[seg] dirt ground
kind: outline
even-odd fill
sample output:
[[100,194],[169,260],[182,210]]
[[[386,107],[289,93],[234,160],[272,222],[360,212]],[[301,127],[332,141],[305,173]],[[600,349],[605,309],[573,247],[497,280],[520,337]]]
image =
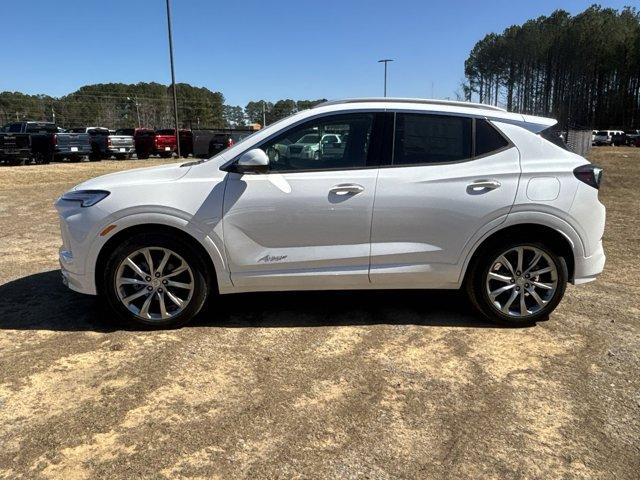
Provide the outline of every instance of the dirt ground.
[[410,292],[254,294],[221,298],[193,324],[176,331],[148,332],[122,330],[105,319],[94,298],[75,294],[62,286],[57,268],[58,226],[52,202],[72,185],[98,174],[161,162],[130,161],[0,168],[0,478],[120,479],[131,478],[429,478],[639,479],[640,472],[640,148],[596,148],[591,159],[606,168],[601,196],[608,209],[605,246],[608,257],[605,271],[595,283],[568,289],[565,299],[549,320],[531,328],[505,329],[480,322],[459,292]]

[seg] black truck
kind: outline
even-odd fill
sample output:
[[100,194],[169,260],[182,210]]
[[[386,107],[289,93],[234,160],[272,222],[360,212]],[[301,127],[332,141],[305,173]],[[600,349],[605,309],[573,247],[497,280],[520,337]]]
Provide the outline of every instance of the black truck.
[[28,134],[18,133],[12,133],[0,132],[0,163],[4,163],[10,165],[22,165],[26,163],[30,160],[31,150],[30,137]]
[[70,133],[62,132],[53,122],[22,121],[9,123],[2,128],[3,132],[13,134],[21,133],[29,135],[31,147],[30,161],[37,164],[45,164],[55,160],[60,160],[67,157],[70,161],[79,161],[88,156],[91,152],[91,147],[89,135],[85,133]]
[[79,127],[77,128],[72,128],[68,130],[70,133],[83,134],[85,133],[89,135],[91,150],[89,157],[89,161],[98,161],[108,158],[112,155],[109,150],[109,137],[110,133],[107,128],[99,127]]

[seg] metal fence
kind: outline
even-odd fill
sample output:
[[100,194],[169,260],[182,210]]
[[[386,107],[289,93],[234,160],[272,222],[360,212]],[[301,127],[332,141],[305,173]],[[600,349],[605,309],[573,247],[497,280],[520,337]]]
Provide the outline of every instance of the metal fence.
[[591,149],[592,141],[592,130],[586,130],[570,129],[565,132],[566,136],[565,141],[568,149],[577,154],[586,157]]

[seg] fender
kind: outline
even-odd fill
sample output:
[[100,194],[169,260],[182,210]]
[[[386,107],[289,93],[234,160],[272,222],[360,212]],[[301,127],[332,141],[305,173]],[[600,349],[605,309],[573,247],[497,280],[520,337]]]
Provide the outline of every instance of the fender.
[[[230,274],[225,260],[222,233],[222,225],[220,221],[216,222],[207,234],[184,212],[150,212],[129,214],[124,210],[111,217],[97,229],[85,261],[86,269],[85,274],[92,279],[94,291],[95,289],[95,267],[99,253],[110,238],[115,234],[131,227],[147,224],[158,224],[176,228],[188,234],[206,250],[213,263],[220,291],[231,287]],[[103,237],[97,234],[112,223],[118,226]]]
[[585,256],[585,251],[584,243],[577,231],[569,222],[552,213],[528,211],[521,211],[508,214],[506,220],[498,225],[488,229],[482,229],[476,233],[465,249],[463,255],[464,259],[458,280],[458,284],[461,285],[464,279],[470,261],[474,254],[487,238],[496,233],[506,228],[518,225],[531,224],[536,224],[554,229],[564,237],[565,237],[570,244],[574,253],[574,260]]

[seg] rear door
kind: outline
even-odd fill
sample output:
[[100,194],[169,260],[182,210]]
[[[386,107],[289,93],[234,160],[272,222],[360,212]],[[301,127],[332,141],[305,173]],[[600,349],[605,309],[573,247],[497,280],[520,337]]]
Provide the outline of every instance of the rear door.
[[[371,222],[377,173],[376,113],[354,113],[322,117],[291,128],[275,138],[259,145],[272,160],[267,174],[247,174],[229,173],[225,191],[223,224],[225,247],[233,285],[250,289],[305,289],[356,288],[368,285]],[[320,145],[322,134],[340,134],[347,139],[342,155],[322,156]],[[308,144],[294,155],[287,155],[280,146],[293,144],[306,135],[315,135],[318,144]]]
[[516,148],[486,120],[455,116],[397,112],[395,119],[395,127],[390,141],[393,146],[388,168],[380,168],[372,227],[371,268],[370,275],[372,283],[408,288],[415,287],[445,288],[454,285],[458,280],[464,247],[478,230],[491,223],[504,221],[514,201],[520,172],[519,154]]

